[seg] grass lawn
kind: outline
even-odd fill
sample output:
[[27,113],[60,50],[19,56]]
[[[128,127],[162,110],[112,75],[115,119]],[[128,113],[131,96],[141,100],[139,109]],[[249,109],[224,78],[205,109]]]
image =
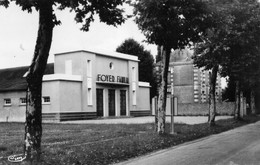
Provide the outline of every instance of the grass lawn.
[[[229,119],[216,121],[216,126],[212,128],[209,127],[207,123],[203,124],[190,125],[182,124],[175,124],[175,129],[178,135],[173,135],[167,134],[159,136],[154,131],[154,124],[87,124],[83,125],[75,124],[43,124],[42,151],[42,155],[41,162],[36,164],[48,164],[52,165],[67,164],[71,165],[74,164],[111,164],[149,153],[150,152],[162,149],[193,140],[213,134],[219,133],[224,131],[250,123],[258,121],[260,117],[254,116],[247,116],[244,121],[234,121],[233,119]],[[0,164],[8,164],[7,157],[14,154],[21,154],[23,150],[24,124],[14,123],[0,123]],[[166,129],[168,133],[171,125],[167,124]]]

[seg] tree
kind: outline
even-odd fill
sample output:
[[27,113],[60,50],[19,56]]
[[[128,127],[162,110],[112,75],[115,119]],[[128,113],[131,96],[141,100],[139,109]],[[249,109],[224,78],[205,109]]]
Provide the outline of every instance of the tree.
[[210,126],[214,126],[215,124],[216,108],[215,91],[217,75],[220,66],[222,61],[225,60],[225,55],[227,55],[228,47],[224,44],[226,39],[226,35],[229,28],[228,26],[230,22],[230,16],[225,12],[222,1],[215,2],[210,0],[207,4],[208,13],[207,14],[209,20],[207,29],[205,33],[201,37],[201,42],[195,44],[194,48],[195,52],[193,57],[195,66],[202,67],[206,70],[210,70],[209,79],[209,117],[208,121]]
[[[75,21],[82,24],[81,30],[88,31],[91,22],[94,21],[94,14],[99,15],[100,21],[107,23],[109,25],[115,25],[120,24],[125,21],[122,15],[123,10],[117,7],[122,4],[124,0],[103,1],[93,0],[23,0],[16,0],[15,3],[20,6],[23,11],[31,12],[33,8],[39,13],[39,23],[38,34],[32,62],[29,68],[27,73],[26,78],[28,84],[27,95],[27,100],[26,117],[25,128],[24,151],[24,155],[26,159],[30,159],[34,158],[34,154],[30,151],[34,150],[38,159],[40,158],[41,150],[42,124],[42,113],[41,101],[42,79],[44,71],[45,70],[49,53],[51,47],[53,30],[54,26],[60,24],[60,21],[57,20],[55,15],[54,8],[55,7],[60,10],[68,8],[75,13]],[[0,0],[0,6],[4,6],[7,8],[12,0]]]
[[126,39],[121,45],[117,47],[116,51],[119,52],[133,55],[138,56],[139,61],[140,59],[139,66],[139,80],[142,81],[149,82],[151,86],[151,90],[150,97],[151,98],[155,96],[157,92],[157,87],[155,79],[156,79],[153,71],[154,69],[154,59],[150,52],[144,49],[144,47],[138,43],[138,42],[133,39]]
[[157,46],[157,52],[156,59],[156,63],[157,63],[162,60],[162,53],[160,52],[162,52],[161,48],[163,48],[161,46]]
[[[255,91],[259,82],[259,78],[260,46],[260,37],[259,39],[260,31],[260,26],[259,28],[260,20],[260,3],[256,0],[252,0],[248,1],[238,0],[240,1],[235,1],[228,6],[227,10],[233,18],[230,27],[231,30],[229,34],[229,38],[227,44],[229,47],[229,54],[228,58],[224,62],[222,71],[223,73],[236,81],[236,101],[235,118],[240,120],[240,99],[238,99],[241,92],[245,91]],[[254,101],[255,96],[253,92],[251,100],[254,100],[250,108],[254,107],[255,102]],[[254,113],[254,110],[251,111]]]
[[138,25],[138,26],[146,37],[147,41],[152,44],[155,44],[159,46],[163,46],[164,51],[163,60],[162,59],[163,64],[162,79],[159,91],[158,104],[158,126],[157,130],[159,134],[165,133],[165,110],[166,106],[167,86],[167,80],[170,54],[172,49],[176,49],[183,48],[187,45],[200,39],[200,35],[203,31],[204,25],[203,23],[205,18],[204,13],[205,6],[204,2],[196,0],[160,0],[162,1],[154,0],[139,0],[133,3],[134,9],[135,21]]
[[[194,60],[197,65],[201,67],[205,67],[207,69],[212,69],[213,73],[215,67],[220,67],[220,73],[224,76],[229,76],[229,78],[235,81],[236,87],[235,119],[240,119],[240,101],[239,97],[242,87],[245,86],[245,80],[250,80],[255,83],[257,79],[253,78],[258,74],[252,70],[259,61],[259,31],[260,33],[259,24],[259,3],[254,0],[246,1],[242,0],[234,1],[233,0],[227,1],[215,1],[213,0],[208,3],[212,22],[207,31],[203,37],[203,42],[197,44],[195,48],[195,55]],[[214,119],[215,109],[211,109],[212,115],[209,122],[213,125]]]

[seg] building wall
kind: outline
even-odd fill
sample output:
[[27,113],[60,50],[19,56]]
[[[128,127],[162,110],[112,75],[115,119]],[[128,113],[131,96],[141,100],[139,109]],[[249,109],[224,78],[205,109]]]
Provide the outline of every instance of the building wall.
[[[178,103],[203,103],[208,102],[209,98],[209,71],[207,71],[202,68],[198,68],[194,66],[193,61],[191,57],[192,55],[190,51],[183,49],[185,50],[176,50],[171,54],[169,67],[168,80],[168,88],[167,90],[168,94],[173,94],[178,97]],[[219,74],[217,78],[216,89],[216,100],[221,102],[221,96],[222,92],[221,85],[221,79]],[[161,82],[162,62],[158,62],[156,65],[157,80],[158,84]]]
[[[86,66],[87,60],[88,59],[92,57],[93,59],[94,55],[95,54],[79,51],[75,52],[70,52],[66,53],[58,54],[55,55],[54,72],[56,74],[65,74],[80,75],[84,75],[86,70]],[[71,73],[67,72],[66,71],[66,62],[68,62],[71,61]]]
[[[0,93],[0,121],[9,122],[14,122],[12,121],[19,122],[23,122],[25,121],[25,117],[26,105],[20,103],[20,98],[25,98],[26,96],[26,92],[20,91],[22,92],[4,92]],[[7,99],[5,98],[10,98],[11,100],[11,105],[9,106],[5,106],[4,103],[4,99]]]
[[139,92],[142,93],[138,95],[137,99],[137,103],[138,105],[137,110],[143,110],[148,111],[146,110],[150,111],[150,88],[148,87],[139,86]]
[[[82,109],[81,92],[81,84],[80,82],[66,81],[60,81],[60,90],[59,94],[60,100],[60,112],[64,113],[65,112],[85,112]],[[88,110],[84,110],[86,111],[91,111],[89,108]]]
[[193,86],[175,86],[174,89],[174,96],[178,97],[178,102],[181,103],[192,103],[194,99],[194,96],[192,95],[193,91]]
[[46,81],[42,83],[42,96],[45,97],[50,97],[50,103],[43,103],[42,106],[42,113],[59,113],[61,111],[60,104],[60,81]]
[[[212,72],[208,70],[204,70],[203,68],[198,68],[194,66],[194,102],[197,103],[203,103],[208,102],[209,98],[209,96],[210,84],[209,86],[210,81],[209,72]],[[221,79],[219,73],[217,76],[215,91],[215,97],[217,102],[221,102],[222,100],[221,94],[222,96]]]
[[[138,60],[133,60],[123,59],[119,56],[120,57],[114,57],[107,55],[96,53],[92,53],[84,51],[79,51],[75,52],[71,52],[58,54],[55,57],[55,73],[62,74],[82,75],[82,112],[95,112],[97,108],[96,101],[97,96],[96,93],[96,89],[99,88],[103,89],[104,105],[104,109],[108,111],[108,89],[115,89],[116,107],[116,116],[120,116],[120,110],[119,112],[120,103],[118,99],[120,99],[120,90],[126,90],[127,96],[127,115],[130,115],[130,111],[138,110],[138,95],[141,94],[139,90],[138,81]],[[110,82],[110,80],[100,81],[100,76],[113,76],[114,80],[120,77],[128,78],[128,83],[121,83],[116,80],[114,82]],[[104,110],[104,116],[108,116],[108,112]]]
[[[96,62],[94,68],[95,66],[95,75],[99,74],[110,75],[117,76],[121,76],[128,77],[128,61],[120,59],[113,58],[105,56],[96,56]],[[112,66],[110,69],[110,64],[112,64]]]
[[174,65],[172,66],[174,70],[173,79],[174,86],[193,86],[193,64],[189,62],[187,63],[174,63]]
[[172,84],[174,88],[173,94],[177,97],[178,97],[179,103],[188,103],[193,102],[193,95],[190,94],[194,92],[193,89],[193,64],[190,62],[178,62],[172,64],[171,67],[173,67],[173,78],[171,81]]

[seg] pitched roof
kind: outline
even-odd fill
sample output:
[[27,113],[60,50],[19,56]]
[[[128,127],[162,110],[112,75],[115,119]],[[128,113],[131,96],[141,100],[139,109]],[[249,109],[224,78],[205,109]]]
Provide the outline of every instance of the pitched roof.
[[[25,78],[23,77],[24,75],[28,70],[29,66],[23,66],[25,67],[21,67],[2,69],[0,71],[0,92],[17,91],[25,91],[27,87],[27,83]],[[45,72],[45,74],[54,74],[54,65],[52,62],[51,64],[47,64]]]

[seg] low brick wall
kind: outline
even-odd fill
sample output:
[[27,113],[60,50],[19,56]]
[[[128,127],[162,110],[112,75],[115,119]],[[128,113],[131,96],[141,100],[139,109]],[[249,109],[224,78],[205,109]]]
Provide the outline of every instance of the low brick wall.
[[[185,104],[178,104],[178,114],[176,115],[201,115],[203,116],[208,115],[209,108],[209,104],[207,103],[189,103]],[[220,103],[217,103],[216,106],[216,111],[218,115],[233,115],[234,113],[234,106],[235,106],[234,102],[224,102]],[[166,114],[169,115],[171,114]]]

